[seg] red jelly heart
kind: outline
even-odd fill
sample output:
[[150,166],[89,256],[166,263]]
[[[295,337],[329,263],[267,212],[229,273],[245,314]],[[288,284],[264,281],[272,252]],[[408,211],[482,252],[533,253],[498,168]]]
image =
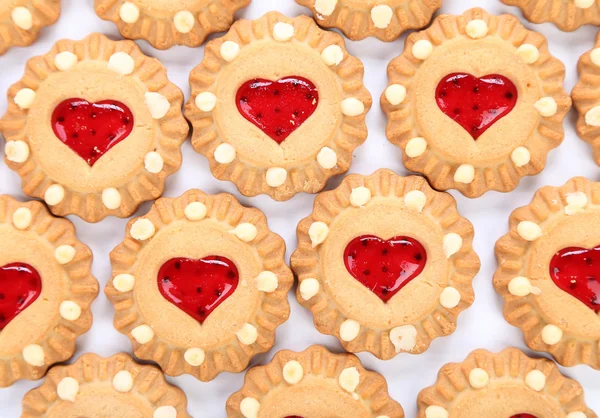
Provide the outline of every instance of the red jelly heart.
[[467,73],[453,73],[442,79],[438,85],[436,92],[436,98],[438,106],[445,114],[463,127],[476,140],[496,122],[511,112],[516,104],[518,96],[517,89],[513,82],[503,76],[495,74],[477,78]]
[[232,261],[224,257],[216,256],[209,256],[198,260],[194,260],[186,258],[175,258],[168,261],[160,268],[158,275],[158,286],[162,296],[201,323],[224,301],[234,292],[238,285],[239,275],[237,268]]
[[538,418],[535,416],[530,414],[524,413],[520,413],[522,414],[517,414],[512,416],[511,418]]
[[129,136],[134,126],[133,114],[128,107],[118,101],[108,100],[93,103],[77,98],[71,98],[60,103],[55,109],[52,116],[52,125],[55,135],[82,158],[91,166],[114,146]]
[[389,240],[383,240],[377,236],[365,235],[353,239],[347,246],[344,253],[345,266],[350,274],[379,297],[382,301],[386,302],[390,299],[407,284],[421,273],[425,266],[427,259],[427,255],[423,246],[417,241],[408,237],[395,237]]
[[21,263],[12,263],[4,266],[0,267],[0,331],[4,329],[16,316],[22,312],[38,298],[42,289],[42,284],[40,276],[36,269],[27,264]]
[[600,246],[590,249],[575,247],[569,247],[561,250],[554,255],[550,263],[550,275],[555,284],[562,290],[578,299],[595,312],[600,312]]
[[266,134],[279,144],[281,143],[313,114],[317,107],[319,99],[318,90],[312,82],[302,77],[290,76],[274,82],[269,80],[261,79],[250,80],[243,84],[239,89],[236,96],[237,107],[242,116],[262,130]]

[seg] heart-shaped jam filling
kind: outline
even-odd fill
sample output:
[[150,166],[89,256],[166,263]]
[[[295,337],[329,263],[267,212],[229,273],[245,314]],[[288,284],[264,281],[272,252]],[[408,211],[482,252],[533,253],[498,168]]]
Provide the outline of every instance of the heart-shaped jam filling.
[[12,263],[0,267],[0,331],[4,329],[16,316],[22,312],[36,300],[41,293],[42,288],[42,284],[40,276],[36,269],[27,264],[21,263]]
[[524,413],[520,413],[522,414],[517,414],[512,416],[511,418],[538,418],[535,416],[530,414]]
[[459,124],[476,140],[495,123],[512,111],[516,104],[518,96],[517,89],[513,82],[503,76],[495,74],[477,78],[467,73],[453,73],[442,79],[439,83],[436,90],[436,101],[442,112]]
[[165,299],[172,303],[201,323],[224,301],[233,294],[238,285],[239,277],[238,269],[232,261],[224,257],[216,256],[210,256],[197,260],[182,258],[174,258],[163,264],[158,274],[158,284],[159,290]]
[[346,268],[351,275],[374,293],[385,303],[389,300],[414,278],[418,276],[424,269],[427,259],[427,255],[423,246],[417,241],[409,237],[397,237],[387,240],[371,235],[364,235],[353,239],[347,246],[344,252],[344,259]]
[[319,97],[318,90],[312,82],[302,77],[291,76],[275,81],[260,79],[254,79],[246,82],[239,89],[236,96],[237,107],[242,116],[260,129],[276,142],[280,144],[312,115],[318,106]]
[[600,245],[591,249],[587,249],[578,247],[569,247],[561,250],[554,255],[550,263],[550,275],[555,284],[562,290],[578,299],[595,312],[600,312]]
[[108,100],[93,103],[77,98],[71,98],[60,103],[55,109],[52,116],[52,125],[55,135],[65,144],[87,162],[91,166],[114,146],[129,136],[134,126],[133,114],[128,107],[118,101]]

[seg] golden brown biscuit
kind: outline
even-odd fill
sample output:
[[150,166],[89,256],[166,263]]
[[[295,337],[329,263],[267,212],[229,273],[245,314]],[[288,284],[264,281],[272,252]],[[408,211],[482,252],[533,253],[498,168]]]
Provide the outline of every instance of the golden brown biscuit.
[[0,29],[2,33],[2,37],[0,37],[0,55],[4,54],[6,50],[14,46],[27,46],[33,43],[37,38],[42,28],[53,24],[58,20],[61,12],[61,4],[60,0],[9,0],[0,2]]
[[563,31],[572,31],[585,24],[600,25],[600,3],[596,0],[502,0],[504,4],[520,7],[526,18],[532,22],[537,23],[551,22],[555,24]]

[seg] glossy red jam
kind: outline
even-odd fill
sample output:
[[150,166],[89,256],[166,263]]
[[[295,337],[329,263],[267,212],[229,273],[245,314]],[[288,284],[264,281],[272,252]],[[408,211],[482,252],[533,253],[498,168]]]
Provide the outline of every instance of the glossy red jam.
[[0,331],[4,329],[16,316],[22,312],[38,298],[42,290],[42,284],[40,276],[36,269],[29,265],[24,263],[12,263],[0,267]]
[[590,249],[575,247],[569,247],[561,250],[554,255],[550,263],[550,275],[555,284],[562,290],[578,299],[588,307],[596,312],[600,312],[600,246]]
[[238,270],[234,263],[225,257],[215,256],[209,256],[198,260],[194,260],[186,258],[175,258],[168,261],[159,269],[158,280],[158,286],[162,296],[202,324],[210,314],[235,291],[238,285],[239,277]]
[[55,135],[64,143],[82,158],[91,166],[114,146],[129,136],[134,126],[133,114],[128,107],[118,101],[108,100],[93,103],[77,98],[71,98],[60,103],[55,109],[52,116],[52,125]]
[[506,77],[495,74],[477,78],[467,73],[453,73],[441,80],[436,91],[436,98],[438,106],[445,114],[463,127],[476,140],[496,122],[511,112],[516,105],[518,94],[516,86]]
[[318,90],[312,82],[302,77],[292,76],[275,81],[260,79],[249,80],[239,88],[236,98],[237,107],[242,116],[259,128],[272,139],[280,144],[312,115],[318,106],[319,98]]
[[511,418],[538,418],[535,416],[530,414],[524,413],[520,413],[522,414],[517,414],[512,416]]
[[424,269],[427,259],[425,248],[416,240],[408,237],[397,237],[387,240],[371,235],[364,235],[353,239],[347,246],[344,252],[344,259],[346,268],[351,275],[374,293],[385,303],[389,300],[414,278],[418,276]]

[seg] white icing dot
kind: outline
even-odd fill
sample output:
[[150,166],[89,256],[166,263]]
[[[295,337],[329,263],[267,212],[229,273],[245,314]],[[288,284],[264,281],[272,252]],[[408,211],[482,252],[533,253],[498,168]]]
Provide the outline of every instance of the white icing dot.
[[570,413],[569,413],[566,418],[587,418],[587,415],[583,412],[579,411],[575,411]]
[[412,55],[416,58],[420,60],[424,60],[428,58],[432,54],[433,50],[433,45],[430,41],[426,40],[418,40],[413,44],[412,49]]
[[354,340],[358,335],[360,331],[360,324],[356,321],[351,319],[347,319],[341,324],[340,329],[340,337],[343,341],[348,342]]
[[239,55],[240,51],[240,46],[236,42],[230,41],[224,41],[220,48],[220,52],[221,56],[225,61],[230,62],[234,60]]
[[150,220],[146,219],[138,219],[132,224],[130,231],[132,238],[142,241],[151,238],[155,234],[156,230],[154,224]]
[[469,184],[473,182],[475,177],[475,170],[473,165],[469,164],[461,164],[457,169],[454,175],[454,181],[458,183]]
[[66,401],[75,402],[75,398],[79,391],[79,382],[72,377],[65,377],[58,383],[57,388],[57,395],[59,399]]
[[407,95],[407,91],[404,85],[398,84],[393,84],[387,87],[385,92],[385,96],[388,101],[391,105],[396,106],[404,102]]
[[175,407],[166,405],[168,406],[162,406],[158,408],[154,411],[153,416],[152,418],[177,418],[177,411]]
[[268,186],[273,187],[277,187],[281,186],[285,183],[288,174],[286,169],[279,167],[270,167],[266,172],[265,176],[265,180]]
[[341,47],[337,45],[331,45],[326,47],[321,54],[321,57],[324,63],[329,66],[335,65],[339,65],[345,56]]
[[66,300],[61,303],[59,309],[60,316],[65,319],[69,321],[75,321],[79,319],[82,311],[80,306],[76,303],[72,301]]
[[573,193],[569,193],[566,197],[567,204],[565,207],[565,214],[569,216],[584,212],[586,207],[588,204],[588,198],[586,194],[582,192],[575,192]]
[[418,190],[410,190],[404,197],[404,202],[407,208],[421,213],[425,205],[427,200],[426,195],[422,191]]
[[153,330],[149,325],[143,324],[131,330],[131,336],[140,344],[146,344],[153,340],[155,334]]
[[489,374],[484,370],[480,368],[474,368],[469,375],[469,382],[471,386],[475,389],[479,389],[483,388],[487,386],[489,382]]
[[466,26],[466,34],[470,37],[474,39],[478,39],[487,36],[489,29],[487,24],[484,20],[476,19],[469,22]]
[[247,323],[242,326],[242,328],[236,332],[236,336],[241,343],[245,345],[250,345],[256,342],[258,335],[257,328],[251,324]]
[[160,154],[155,151],[151,151],[146,154],[144,160],[145,168],[149,173],[156,174],[160,173],[164,167],[164,161]]
[[550,345],[554,345],[558,343],[562,340],[563,336],[563,332],[558,326],[551,324],[545,326],[542,330],[541,336],[544,343]]
[[184,358],[187,363],[194,367],[197,367],[204,363],[205,357],[205,351],[200,348],[189,348],[184,354]]
[[546,376],[539,370],[532,370],[526,375],[525,382],[527,386],[531,389],[539,392],[543,390],[546,384]]
[[362,207],[368,203],[372,196],[371,190],[369,188],[362,186],[358,186],[360,187],[353,188],[351,192],[350,198],[350,202],[352,206],[357,207]]
[[332,149],[328,147],[323,147],[317,155],[317,161],[322,168],[326,169],[330,169],[334,168],[337,164],[338,158],[336,152]]
[[589,8],[593,6],[596,0],[575,0],[575,6],[578,8],[585,9]]
[[415,348],[417,341],[417,332],[416,328],[412,325],[405,325],[393,328],[390,332],[390,340],[394,346],[396,353],[403,351],[407,352],[411,351]]
[[236,151],[234,147],[230,144],[226,143],[222,143],[215,149],[214,154],[215,161],[221,164],[228,164],[235,160],[236,156]]
[[375,27],[379,29],[383,29],[387,28],[390,24],[393,16],[393,10],[387,5],[377,5],[371,9],[371,18],[373,22]]
[[420,156],[426,151],[427,147],[427,142],[424,138],[420,137],[415,137],[408,141],[405,150],[405,154],[410,158],[415,158]]
[[60,204],[63,200],[65,196],[65,190],[61,185],[57,184],[53,184],[47,188],[44,195],[44,199],[46,203],[50,206],[54,206]]
[[535,223],[531,221],[521,221],[517,226],[517,232],[520,237],[527,241],[534,241],[542,236],[542,231],[540,226]]
[[270,271],[262,271],[255,280],[256,286],[258,290],[262,292],[271,293],[275,291],[278,287],[278,278],[276,274]]
[[600,48],[594,48],[590,53],[590,58],[592,63],[597,66],[600,66]]
[[6,142],[5,149],[5,155],[8,160],[12,162],[19,163],[23,163],[28,160],[30,152],[29,146],[23,141],[18,140],[16,141],[10,141]]
[[213,111],[216,106],[217,102],[217,96],[210,92],[202,92],[196,96],[195,103],[197,108],[204,112],[209,112]]
[[54,255],[57,262],[62,265],[65,265],[71,262],[74,258],[76,254],[76,251],[74,247],[69,245],[61,245],[55,249]]
[[138,7],[134,4],[130,2],[126,2],[121,5],[119,12],[119,15],[122,20],[127,23],[136,23],[139,18],[140,12]]
[[530,294],[534,294],[538,295],[541,294],[541,290],[539,288],[532,286],[531,281],[525,277],[519,276],[512,279],[511,280],[508,285],[508,290],[511,295],[515,296],[522,297],[526,296]]
[[459,252],[462,247],[463,243],[462,237],[456,233],[449,233],[444,236],[443,241],[443,251],[447,259]]
[[[13,9],[11,13],[11,18],[15,25],[21,29],[26,30],[30,30],[33,26],[33,17],[31,12],[27,8],[22,6],[18,6]],[[5,7],[7,7],[6,4],[5,2]]]
[[530,162],[531,156],[529,151],[526,147],[520,146],[513,150],[511,154],[511,159],[516,167],[522,167],[526,165]]
[[247,397],[241,400],[240,407],[240,411],[245,418],[258,418],[258,413],[260,409],[260,403],[254,398]]
[[534,107],[537,109],[541,116],[546,117],[551,117],[557,114],[558,106],[555,100],[551,97],[543,97],[534,104]]
[[461,295],[457,289],[453,287],[449,286],[442,291],[440,295],[440,304],[444,307],[448,309],[453,309],[459,305],[461,299]]
[[108,62],[107,66],[110,70],[114,71],[123,75],[129,75],[134,71],[135,65],[134,59],[128,54],[124,52],[117,52],[112,54]]
[[340,374],[338,381],[341,388],[350,393],[354,393],[360,382],[360,374],[356,367],[351,367],[343,370]]
[[314,297],[318,293],[320,289],[320,285],[317,279],[312,278],[308,278],[301,281],[299,287],[300,294],[303,299],[307,301]]
[[273,38],[278,41],[283,42],[288,41],[294,36],[295,30],[293,25],[283,22],[279,22],[274,25],[273,32]]
[[120,192],[116,188],[107,188],[103,190],[102,195],[102,201],[104,205],[107,209],[114,210],[119,208],[122,202],[122,198]]
[[522,44],[517,50],[517,55],[527,64],[532,64],[536,62],[539,58],[540,54],[539,49],[535,45],[529,44]]
[[178,32],[185,34],[190,32],[193,28],[195,23],[195,19],[193,14],[187,10],[183,10],[177,12],[174,16],[173,20],[175,28]]
[[324,16],[330,16],[334,11],[337,5],[338,1],[339,0],[316,0],[314,4],[314,7],[317,13]]
[[22,353],[24,360],[29,364],[35,367],[42,367],[45,363],[45,355],[43,349],[40,345],[36,344],[31,344],[23,347]]
[[120,292],[127,292],[131,291],[134,287],[135,283],[135,277],[130,274],[120,274],[115,276],[112,283],[115,289]]
[[170,108],[170,104],[167,98],[161,94],[156,92],[145,92],[145,101],[153,119],[162,119],[168,112]]
[[184,210],[184,213],[187,219],[191,221],[198,221],[203,219],[206,217],[207,211],[205,204],[198,202],[193,202],[188,204]]
[[587,125],[591,126],[596,127],[600,126],[600,106],[596,106],[592,108],[585,114],[585,121]]
[[285,381],[289,384],[294,385],[301,381],[304,375],[304,371],[301,364],[297,360],[292,360],[287,362],[284,366],[282,370],[283,377]]
[[30,108],[35,100],[36,96],[36,92],[29,88],[24,88],[19,90],[16,94],[14,98],[15,103],[20,109],[25,110]]
[[230,231],[236,235],[241,241],[248,243],[254,240],[258,233],[257,228],[253,224],[249,223],[239,223],[234,230]]
[[365,105],[359,100],[355,98],[346,98],[341,103],[341,109],[342,113],[346,116],[352,117],[356,117],[362,115],[365,111]]
[[313,248],[317,246],[325,241],[329,233],[329,229],[328,225],[321,221],[317,221],[312,223],[310,227],[308,232]]
[[440,406],[432,405],[428,407],[427,408],[425,412],[425,418],[448,418],[449,414],[447,410]]
[[121,370],[114,376],[112,382],[113,388],[117,391],[121,393],[126,393],[130,391],[133,387],[133,377],[129,371]]
[[62,71],[66,71],[72,69],[76,65],[78,61],[78,56],[73,53],[68,51],[64,51],[57,54],[54,59],[54,63],[58,70]]
[[32,220],[32,215],[31,210],[25,207],[20,207],[13,213],[12,220],[13,224],[17,230],[24,230],[28,228],[31,224]]

